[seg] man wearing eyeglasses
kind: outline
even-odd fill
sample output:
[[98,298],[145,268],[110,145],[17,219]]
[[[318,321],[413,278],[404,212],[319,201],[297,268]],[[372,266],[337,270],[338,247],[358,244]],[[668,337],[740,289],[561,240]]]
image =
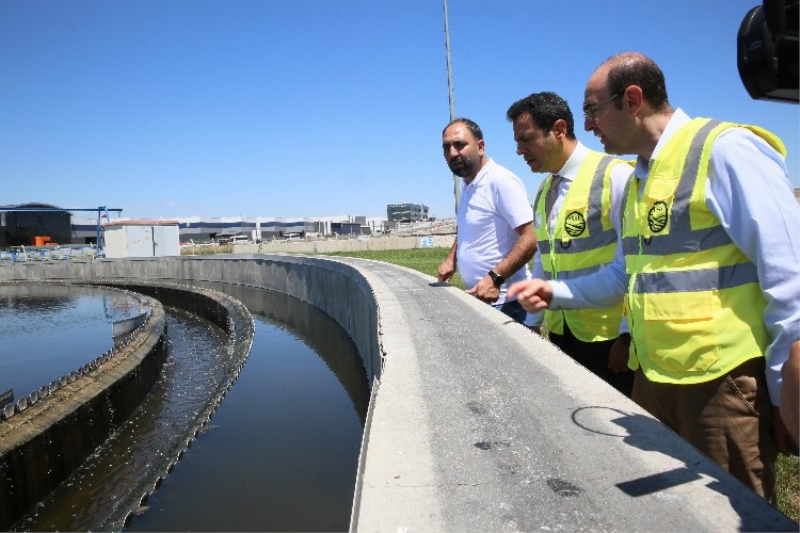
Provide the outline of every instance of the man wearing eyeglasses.
[[800,211],[787,177],[783,142],[762,128],[697,118],[693,119],[669,104],[663,73],[653,61],[639,53],[622,53],[608,59],[592,73],[585,90],[586,130],[595,132],[608,153],[637,155],[636,169],[623,205],[623,263],[615,262],[598,274],[565,281],[532,280],[512,286],[509,291],[529,310],[589,305],[587,293],[594,299],[627,297],[627,318],[632,337],[629,366],[636,370],[632,399],[762,496],[773,501],[775,450],[790,454],[794,444],[779,415],[782,369],[792,346],[800,337]]
[[[550,174],[539,187],[533,205],[538,248],[534,255],[533,277],[547,279],[570,279],[596,271],[613,260],[616,254],[622,254],[617,239],[621,235],[620,204],[632,167],[624,161],[589,149],[575,138],[573,116],[566,101],[553,92],[542,92],[529,95],[511,105],[506,116],[512,123],[518,154],[523,157],[533,172]],[[569,310],[550,310],[530,315],[526,324],[535,328],[545,325],[549,340],[565,353],[629,397],[633,386],[633,372],[628,369],[626,353],[619,361],[608,361],[611,349],[618,337],[622,318],[622,297],[615,304],[591,309]]]

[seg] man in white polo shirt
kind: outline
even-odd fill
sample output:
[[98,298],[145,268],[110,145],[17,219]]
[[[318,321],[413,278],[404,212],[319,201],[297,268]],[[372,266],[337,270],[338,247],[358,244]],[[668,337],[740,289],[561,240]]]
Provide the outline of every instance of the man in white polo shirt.
[[532,209],[523,183],[515,174],[485,156],[483,135],[479,126],[469,118],[458,118],[446,126],[443,132],[443,153],[451,172],[463,179],[463,189],[457,211],[457,237],[447,257],[438,268],[438,281],[448,281],[458,268],[468,293],[493,306],[518,322],[525,322],[526,312],[516,300],[506,301],[506,289],[511,283],[531,278],[528,264],[536,248]]

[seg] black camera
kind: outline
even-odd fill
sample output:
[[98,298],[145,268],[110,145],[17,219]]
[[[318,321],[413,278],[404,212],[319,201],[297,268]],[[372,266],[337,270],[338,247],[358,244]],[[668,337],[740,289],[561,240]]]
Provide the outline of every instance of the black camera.
[[800,14],[800,0],[763,0],[762,5],[754,7],[746,15],[740,26],[737,38],[737,64],[741,80],[750,96],[754,99],[799,103],[798,58],[800,47],[798,40],[798,30]]

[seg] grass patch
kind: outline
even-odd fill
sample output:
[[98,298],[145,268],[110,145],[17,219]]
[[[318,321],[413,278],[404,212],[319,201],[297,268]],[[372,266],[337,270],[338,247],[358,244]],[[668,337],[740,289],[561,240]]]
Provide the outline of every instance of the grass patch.
[[797,457],[790,457],[780,454],[776,466],[776,476],[777,508],[792,519],[796,521],[800,520],[800,459]]
[[[398,265],[427,274],[434,277],[438,277],[438,268],[449,252],[449,248],[427,248],[396,250],[370,250],[346,252],[337,252],[322,254],[320,255],[353,257],[380,261]],[[457,271],[449,283],[465,290],[464,282]]]
[[225,254],[229,254],[233,252],[233,245],[210,245],[206,246],[197,246],[181,248],[180,253],[183,255],[204,255]]
[[[436,277],[439,264],[444,260],[449,250],[445,248],[426,248],[424,249],[364,251],[330,253],[325,255],[355,257],[381,261],[406,267]],[[776,466],[777,486],[776,507],[782,512],[795,521],[800,520],[800,468],[798,458],[779,455]],[[450,283],[463,289],[465,287],[460,275],[456,273]]]

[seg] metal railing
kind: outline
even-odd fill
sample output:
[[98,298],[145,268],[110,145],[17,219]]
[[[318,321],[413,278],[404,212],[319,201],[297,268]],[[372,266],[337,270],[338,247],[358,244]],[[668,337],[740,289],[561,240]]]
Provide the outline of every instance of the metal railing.
[[76,247],[32,247],[22,246],[14,250],[0,251],[0,263],[7,261],[11,262],[30,261],[66,260],[75,259],[94,259],[96,256],[96,251],[91,245]]

